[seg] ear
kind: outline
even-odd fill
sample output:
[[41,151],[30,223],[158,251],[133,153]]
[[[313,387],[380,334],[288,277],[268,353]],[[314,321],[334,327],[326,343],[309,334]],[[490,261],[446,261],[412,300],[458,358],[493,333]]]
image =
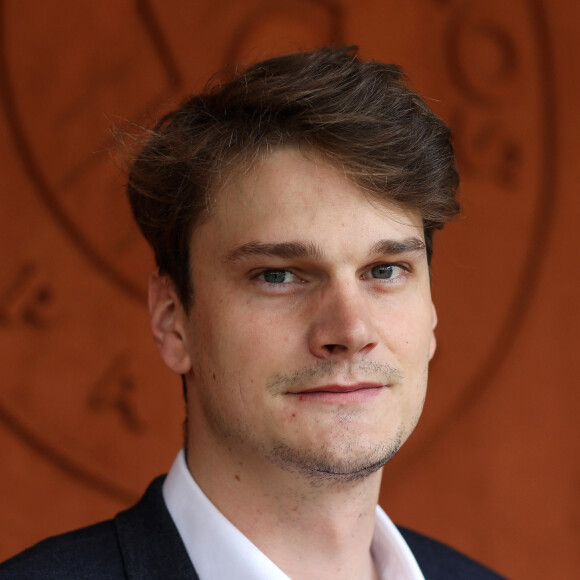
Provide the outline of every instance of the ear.
[[430,349],[429,360],[432,360],[436,350],[437,342],[436,344],[435,330],[438,321],[437,314],[434,304],[432,302],[432,332],[431,336]]
[[148,299],[150,315],[150,324],[155,343],[162,359],[171,370],[182,375],[187,373],[191,368],[191,360],[188,353],[185,334],[186,315],[172,283],[167,276],[161,275],[156,269],[149,278],[149,286]]

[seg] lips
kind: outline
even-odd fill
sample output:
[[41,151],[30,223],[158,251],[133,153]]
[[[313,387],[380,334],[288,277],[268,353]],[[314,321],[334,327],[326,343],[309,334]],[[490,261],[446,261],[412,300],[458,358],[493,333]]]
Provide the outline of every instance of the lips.
[[322,392],[337,393],[347,393],[362,390],[383,388],[385,385],[377,383],[357,383],[359,384],[347,385],[337,385],[339,384],[326,385],[298,392],[297,394],[305,394]]
[[362,402],[372,399],[379,395],[388,386],[378,383],[373,383],[365,382],[361,383],[347,385],[333,384],[316,387],[297,392],[291,394],[297,396],[300,401],[336,403]]

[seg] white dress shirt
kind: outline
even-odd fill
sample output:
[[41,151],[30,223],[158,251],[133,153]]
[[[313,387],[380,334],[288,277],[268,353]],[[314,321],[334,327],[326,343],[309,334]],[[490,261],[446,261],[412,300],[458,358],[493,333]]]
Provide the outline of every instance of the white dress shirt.
[[[229,577],[238,580],[291,580],[288,576],[265,555],[216,508],[199,487],[188,470],[183,449],[178,455],[163,485],[163,496],[169,512],[184,543],[189,556],[201,580],[222,580]],[[425,580],[423,575],[410,549],[396,527],[381,508],[377,506],[375,521],[375,529],[371,549],[376,568],[381,580]]]

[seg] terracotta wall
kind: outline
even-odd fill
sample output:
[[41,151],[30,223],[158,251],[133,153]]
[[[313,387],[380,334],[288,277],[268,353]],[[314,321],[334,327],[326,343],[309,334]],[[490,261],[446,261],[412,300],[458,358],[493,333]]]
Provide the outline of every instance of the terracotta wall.
[[579,337],[578,285],[580,201],[577,189],[580,120],[578,79],[580,6],[575,0],[316,0],[101,0],[15,1],[0,2],[0,256],[0,514],[0,559],[43,537],[110,516],[138,496],[150,478],[168,468],[180,444],[183,414],[179,381],[161,367],[149,336],[144,290],[151,259],[130,220],[123,192],[123,178],[113,159],[111,125],[125,120],[147,122],[185,93],[199,89],[209,74],[226,63],[245,62],[274,52],[336,41],[359,44],[364,55],[403,64],[414,85],[453,126],[462,176],[463,217],[437,238],[433,288],[439,311],[439,342],[424,419],[414,436],[386,470],[381,502],[397,521],[443,539],[514,578],[574,578],[580,565],[578,491]]

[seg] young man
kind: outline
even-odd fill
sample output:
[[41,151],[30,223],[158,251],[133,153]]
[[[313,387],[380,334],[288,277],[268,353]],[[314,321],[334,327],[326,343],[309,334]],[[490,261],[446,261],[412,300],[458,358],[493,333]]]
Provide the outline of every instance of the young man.
[[398,530],[377,505],[382,469],[412,432],[423,409],[429,362],[434,353],[436,316],[430,293],[430,261],[433,232],[457,213],[457,178],[449,130],[406,85],[398,67],[358,59],[352,49],[326,49],[267,60],[191,99],[163,119],[133,164],[129,180],[129,195],[137,223],[154,250],[158,269],[150,278],[149,302],[153,335],[161,357],[170,369],[183,377],[188,419],[186,443],[166,478],[156,480],[138,505],[107,522],[42,543],[0,567],[0,578],[102,578],[301,579],[341,579],[498,578],[493,573],[448,548],[406,530]]

